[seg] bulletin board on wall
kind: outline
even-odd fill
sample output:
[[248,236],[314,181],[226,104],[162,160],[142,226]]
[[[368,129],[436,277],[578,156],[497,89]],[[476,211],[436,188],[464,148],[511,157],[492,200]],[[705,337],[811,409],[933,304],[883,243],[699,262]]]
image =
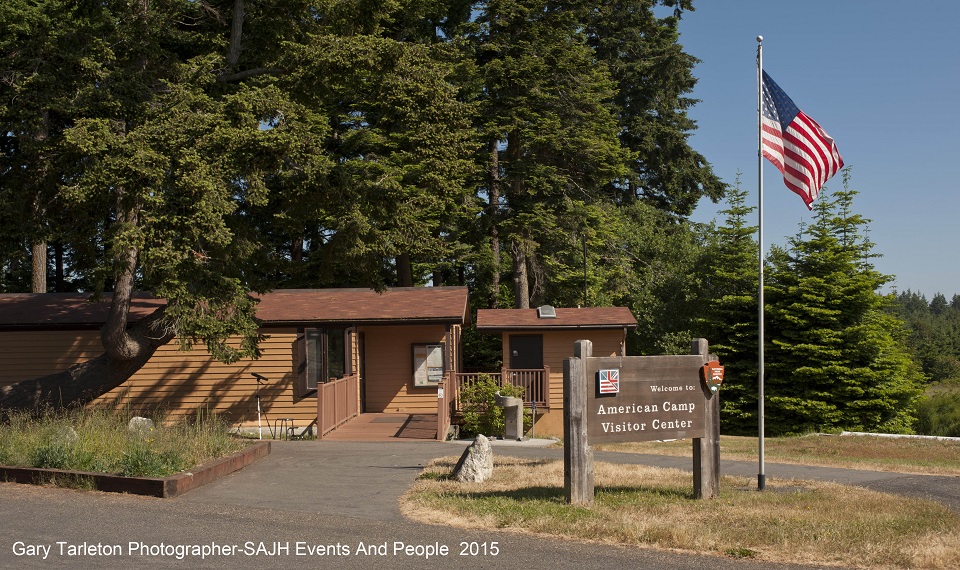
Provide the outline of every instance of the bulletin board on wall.
[[444,344],[413,344],[413,366],[414,386],[421,387],[437,386],[442,381],[445,370]]

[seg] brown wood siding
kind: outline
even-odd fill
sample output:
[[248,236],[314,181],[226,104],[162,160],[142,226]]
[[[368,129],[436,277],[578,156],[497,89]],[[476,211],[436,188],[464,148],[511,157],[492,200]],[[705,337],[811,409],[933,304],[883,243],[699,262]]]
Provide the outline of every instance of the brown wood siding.
[[[549,394],[549,404],[551,409],[562,409],[563,403],[563,361],[572,356],[574,343],[578,340],[587,339],[593,341],[593,356],[613,356],[620,355],[624,334],[622,330],[572,330],[570,331],[543,331],[543,359],[544,365],[550,367]],[[529,331],[513,333],[504,333],[502,337],[502,347],[505,363],[509,363],[509,334],[533,334]]]
[[0,368],[0,385],[7,385],[61,371],[102,354],[103,350],[98,329],[84,331],[30,331],[0,332],[0,349],[3,364]]
[[189,351],[180,351],[176,342],[160,347],[148,363],[122,385],[97,399],[94,403],[125,406],[133,410],[148,410],[159,407],[172,417],[192,414],[199,410],[220,413],[234,424],[257,425],[257,384],[251,373],[256,372],[268,378],[267,384],[260,386],[261,410],[267,416],[261,420],[266,425],[282,418],[293,418],[297,427],[305,427],[316,419],[316,397],[296,398],[293,364],[296,338],[296,329],[264,330],[269,337],[261,343],[262,357],[258,360],[244,359],[229,365],[214,360],[201,345]]
[[623,330],[592,330],[588,331],[559,331],[544,335],[544,364],[550,367],[550,408],[562,409],[563,403],[563,361],[573,355],[573,348],[576,341],[582,339],[587,339],[593,341],[593,356],[613,356],[620,355],[623,337]]
[[[146,365],[121,386],[95,400],[94,405],[117,405],[145,411],[161,406],[171,418],[191,414],[200,409],[221,413],[235,424],[256,425],[256,382],[250,373],[257,372],[270,380],[260,391],[264,426],[279,418],[294,418],[297,427],[305,427],[316,419],[316,397],[296,398],[294,363],[296,328],[264,329],[269,338],[261,343],[262,357],[256,361],[245,359],[229,365],[215,361],[201,345],[189,351],[180,351],[176,342],[160,347]],[[357,329],[365,336],[367,412],[436,413],[437,389],[413,387],[412,346],[416,343],[446,343],[447,325],[411,325],[407,326],[368,326]],[[57,372],[103,353],[98,331],[86,331],[48,331],[0,333],[0,346],[6,366],[0,369],[0,385]],[[359,370],[359,351],[356,333],[350,335],[354,371]],[[461,355],[447,347],[448,365],[457,363]],[[459,326],[453,326],[450,337],[454,345],[459,336]]]
[[[296,331],[292,329],[264,330],[270,337],[262,343],[263,357],[257,361],[247,359],[228,365],[214,361],[202,345],[190,351],[180,351],[176,342],[160,347],[148,362],[124,384],[95,400],[93,405],[111,405],[128,406],[133,410],[145,410],[162,407],[171,418],[191,413],[200,408],[225,414],[231,422],[256,425],[256,383],[249,373],[256,372],[268,377],[270,384],[261,387],[261,403],[269,421],[280,418],[296,418],[296,425],[304,427],[316,419],[316,398],[295,399],[293,384],[293,354]],[[0,367],[0,386],[64,370],[75,364],[94,358],[103,352],[98,330],[80,331],[24,331],[0,333],[0,348],[3,352],[4,367]]]
[[413,387],[413,343],[444,343],[446,334],[446,325],[413,325],[408,326],[381,326],[359,327],[365,337],[365,411],[374,413],[389,412],[418,413],[437,413],[437,389],[432,387]]

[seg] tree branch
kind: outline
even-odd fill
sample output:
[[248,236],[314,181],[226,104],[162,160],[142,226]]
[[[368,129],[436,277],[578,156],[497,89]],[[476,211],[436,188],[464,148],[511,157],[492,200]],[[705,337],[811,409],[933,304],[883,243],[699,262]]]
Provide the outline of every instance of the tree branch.
[[217,81],[224,83],[227,83],[261,75],[278,75],[286,73],[285,69],[277,68],[257,68],[243,71],[231,74],[225,74],[217,76]]

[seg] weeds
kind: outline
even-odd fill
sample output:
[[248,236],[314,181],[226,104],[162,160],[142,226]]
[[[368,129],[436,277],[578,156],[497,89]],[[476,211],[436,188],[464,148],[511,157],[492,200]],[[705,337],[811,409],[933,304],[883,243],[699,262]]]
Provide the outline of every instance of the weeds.
[[146,431],[128,430],[127,425],[133,414],[128,411],[114,412],[96,409],[47,412],[39,417],[20,412],[11,412],[7,422],[0,425],[0,465],[96,472],[129,476],[165,477],[221,456],[238,451],[244,447],[244,442],[228,435],[228,425],[210,413],[198,413],[195,417],[164,426],[162,415],[158,414],[153,418],[156,428]]

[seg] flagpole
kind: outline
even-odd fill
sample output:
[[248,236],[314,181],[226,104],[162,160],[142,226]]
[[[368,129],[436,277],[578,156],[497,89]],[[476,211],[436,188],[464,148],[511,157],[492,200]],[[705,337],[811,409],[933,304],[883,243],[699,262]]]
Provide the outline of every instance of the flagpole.
[[758,346],[758,411],[759,455],[758,491],[763,491],[765,487],[764,413],[764,319],[764,275],[763,218],[762,131],[762,46],[763,36],[757,36],[757,87],[758,139],[758,186],[759,190],[758,225],[758,263],[759,267],[758,308],[759,339]]

